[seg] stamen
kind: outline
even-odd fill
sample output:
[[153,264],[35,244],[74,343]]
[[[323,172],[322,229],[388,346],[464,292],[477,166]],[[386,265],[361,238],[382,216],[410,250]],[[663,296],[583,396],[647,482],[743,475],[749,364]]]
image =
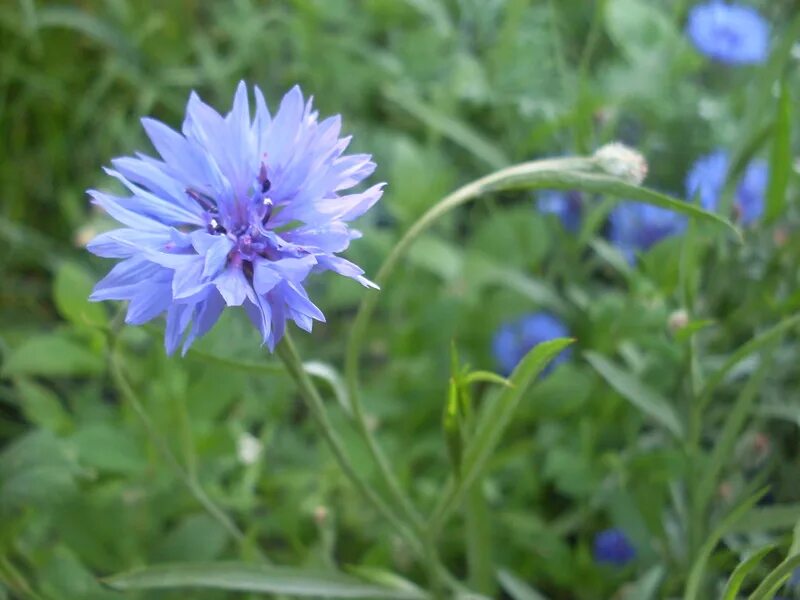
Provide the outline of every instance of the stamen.
[[192,188],[186,188],[185,193],[191,198],[197,202],[203,208],[208,211],[212,211],[216,209],[216,205],[213,199],[206,195]]
[[209,228],[213,234],[214,233],[222,234],[226,233],[226,230],[219,222],[215,217],[212,217],[209,222]]
[[261,193],[265,194],[269,191],[271,187],[271,183],[268,178],[267,173],[267,169],[266,164],[262,162],[261,165],[258,177],[258,180],[261,185]]
[[262,202],[265,209],[264,215],[262,219],[262,224],[266,225],[272,213],[274,205],[273,201],[269,198],[265,197]]

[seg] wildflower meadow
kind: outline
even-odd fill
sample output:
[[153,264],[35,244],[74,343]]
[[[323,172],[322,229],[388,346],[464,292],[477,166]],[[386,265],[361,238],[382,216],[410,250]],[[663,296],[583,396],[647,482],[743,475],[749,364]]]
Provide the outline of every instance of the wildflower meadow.
[[323,598],[421,600],[756,600],[800,598],[800,285],[800,12],[799,0],[224,0],[5,0],[0,12],[0,599],[46,600]]

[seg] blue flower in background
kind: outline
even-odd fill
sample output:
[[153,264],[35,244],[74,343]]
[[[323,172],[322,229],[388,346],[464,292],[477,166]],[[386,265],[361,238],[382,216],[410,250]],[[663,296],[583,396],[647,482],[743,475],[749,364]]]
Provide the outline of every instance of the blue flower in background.
[[687,221],[685,215],[663,208],[647,204],[629,201],[619,202],[609,215],[610,225],[609,236],[612,242],[623,254],[632,265],[635,261],[637,251],[645,251],[664,238],[682,233],[686,227]]
[[576,191],[562,192],[564,191],[545,191],[539,195],[537,202],[538,210],[542,213],[556,215],[560,220],[565,230],[572,232],[576,232],[580,226],[582,214],[582,198],[580,193]]
[[729,162],[727,153],[721,150],[717,150],[696,160],[688,174],[685,181],[687,199],[691,201],[698,195],[702,207],[707,210],[714,211],[716,207],[724,186]]
[[636,555],[636,551],[629,541],[626,535],[620,530],[615,528],[611,528],[600,532],[595,536],[593,548],[594,557],[596,562],[610,564],[618,567],[622,567],[634,559]]
[[735,207],[737,211],[738,220],[744,225],[750,224],[762,216],[765,206],[765,199],[769,176],[769,169],[765,160],[754,160],[749,164],[737,189],[737,199]]
[[[509,375],[524,356],[535,346],[546,341],[569,336],[569,331],[563,322],[556,317],[546,312],[538,312],[526,315],[514,321],[503,324],[495,334],[492,344],[493,354],[501,372],[505,375]],[[572,351],[568,348],[561,352],[543,372],[548,373],[557,365],[567,360]]]
[[346,224],[364,213],[381,197],[383,183],[359,193],[342,194],[370,175],[376,167],[368,154],[343,155],[350,138],[340,138],[340,116],[320,120],[297,86],[285,95],[275,116],[270,114],[261,91],[255,87],[255,115],[251,115],[246,84],[238,85],[231,111],[223,117],[192,92],[180,134],[154,119],[141,121],[161,159],[141,155],[116,159],[108,173],[124,185],[131,195],[117,196],[90,190],[93,201],[126,227],[100,234],[87,247],[100,257],[122,259],[94,289],[91,300],[129,300],[126,322],[140,325],[166,312],[165,347],[172,354],[183,339],[183,352],[215,324],[226,306],[242,306],[271,350],[282,337],[288,319],[310,332],[313,320],[324,321],[324,316],[309,298],[302,284],[311,272],[331,270],[373,288],[358,266],[336,255],[361,235]]
[[[710,211],[716,211],[724,186],[729,163],[727,152],[718,150],[700,158],[695,162],[686,178],[686,193],[689,200],[698,195],[703,208]],[[734,203],[734,208],[737,221],[745,226],[759,219],[764,212],[765,197],[769,174],[767,163],[762,160],[755,160],[748,165],[742,179],[737,188]]]
[[753,8],[736,4],[728,4],[718,0],[695,6],[689,13],[687,28],[688,35],[698,50],[707,56],[720,62],[734,65],[763,63],[767,58],[769,53],[770,28],[767,21]]

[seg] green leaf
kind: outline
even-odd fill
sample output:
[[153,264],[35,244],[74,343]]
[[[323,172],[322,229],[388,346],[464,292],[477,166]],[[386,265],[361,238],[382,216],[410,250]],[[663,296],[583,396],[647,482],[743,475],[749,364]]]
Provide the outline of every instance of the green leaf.
[[457,144],[493,168],[498,169],[508,165],[510,161],[502,150],[484,137],[481,133],[471,128],[465,123],[426,104],[410,92],[390,85],[384,91],[385,96],[424,124]]
[[765,361],[750,377],[739,393],[734,404],[726,411],[726,415],[722,429],[719,433],[710,457],[706,464],[701,477],[696,486],[696,506],[697,514],[705,514],[706,509],[717,487],[717,481],[724,467],[734,457],[734,448],[737,441],[751,411],[754,403],[762,389],[763,382],[771,370],[770,362]]
[[637,0],[609,0],[606,5],[605,17],[607,30],[614,43],[619,46],[630,60],[639,60],[654,51],[663,50],[665,45],[672,49],[682,41],[678,30],[670,19],[654,5]]
[[31,423],[54,432],[62,432],[68,430],[71,426],[71,418],[62,405],[57,395],[49,389],[29,379],[19,378],[14,382],[18,392],[23,413]]
[[76,432],[72,439],[77,449],[79,460],[82,464],[93,467],[102,471],[117,473],[134,473],[141,470],[146,464],[142,451],[133,438],[127,432],[103,423],[88,424]]
[[709,377],[698,399],[701,409],[709,402],[715,389],[735,366],[750,356],[761,350],[786,332],[800,323],[800,313],[781,321],[769,329],[752,338],[730,355],[723,365]]
[[47,430],[34,430],[11,443],[0,455],[0,508],[13,507],[49,506],[61,502],[77,490],[76,479],[78,468],[73,456],[69,451],[65,443]]
[[735,568],[727,582],[722,596],[722,600],[736,600],[740,589],[746,578],[751,571],[756,568],[763,558],[777,547],[777,544],[772,544],[759,549],[752,553]]
[[335,572],[318,572],[300,569],[229,562],[211,563],[180,563],[152,566],[113,576],[104,582],[116,590],[135,590],[181,588],[201,588],[250,592],[333,598],[373,598],[407,600],[423,599],[428,597],[416,590],[399,589],[363,582],[359,579]]
[[481,414],[474,433],[465,450],[462,465],[462,477],[455,483],[451,480],[431,520],[438,525],[461,500],[464,494],[482,475],[489,459],[493,454],[512,418],[523,395],[534,380],[553,359],[573,341],[569,339],[561,338],[538,344],[533,347],[518,364],[510,378],[513,387],[503,389],[499,395],[486,405]]
[[224,527],[216,520],[207,514],[201,513],[189,515],[181,519],[175,527],[165,534],[161,536],[154,552],[154,558],[159,561],[179,560],[184,561],[211,561],[219,557],[225,549],[228,538],[228,534]]
[[449,458],[455,474],[459,478],[461,471],[461,467],[463,448],[463,430],[459,402],[459,390],[455,381],[452,377],[449,382],[448,391],[448,395],[443,414],[442,426]]
[[765,577],[753,593],[749,596],[749,600],[770,600],[778,590],[791,575],[794,570],[800,565],[800,554],[794,554],[786,559]]
[[348,415],[352,414],[352,410],[345,385],[341,377],[334,367],[328,364],[318,361],[304,362],[303,367],[307,373],[311,376],[324,381],[329,385],[338,403],[341,407]]
[[499,385],[507,387],[514,387],[510,380],[503,377],[493,372],[480,370],[481,371],[473,371],[467,374],[463,379],[463,383],[469,385],[479,382],[493,383]]
[[392,572],[379,568],[363,566],[347,567],[347,572],[352,574],[365,581],[376,584],[399,591],[406,591],[411,594],[415,594],[421,598],[426,596],[425,592],[412,582]]
[[99,327],[107,325],[108,321],[108,316],[102,304],[91,302],[88,299],[94,285],[94,278],[78,265],[72,262],[64,262],[59,267],[55,276],[53,293],[56,306],[61,315],[75,325],[89,325]]
[[789,85],[784,81],[782,85],[777,108],[777,113],[773,130],[773,141],[770,159],[770,173],[767,191],[765,218],[766,222],[772,222],[784,214],[787,191],[792,169],[791,127],[792,123],[792,100]]
[[728,533],[756,504],[765,493],[767,489],[762,489],[743,501],[726,515],[716,526],[701,547],[689,573],[684,594],[684,600],[698,600],[702,581],[709,558],[722,537]]
[[632,600],[651,600],[657,598],[658,591],[665,574],[665,568],[658,564],[647,571],[635,582],[626,586],[626,591],[619,596],[622,598]]
[[110,49],[130,59],[136,56],[136,49],[131,45],[128,37],[121,31],[113,27],[90,12],[67,6],[51,6],[40,9],[37,14],[37,25],[39,29],[50,28],[64,28],[83,35],[106,46]]
[[637,408],[663,426],[680,440],[684,434],[684,428],[674,409],[666,399],[647,386],[634,376],[618,367],[596,352],[589,351],[584,354],[587,360],[596,371],[619,393]]
[[546,600],[546,597],[541,594],[508,570],[504,569],[499,569],[497,575],[498,580],[504,591],[514,600]]
[[757,507],[750,513],[747,520],[739,523],[730,530],[736,533],[753,533],[771,531],[779,532],[787,530],[792,527],[800,521],[800,503],[793,503],[791,504],[781,504],[769,506]]
[[7,376],[32,375],[55,377],[62,376],[73,376],[96,375],[102,373],[104,369],[104,362],[101,357],[90,352],[64,336],[56,334],[44,334],[29,338],[11,352],[3,368],[3,374]]

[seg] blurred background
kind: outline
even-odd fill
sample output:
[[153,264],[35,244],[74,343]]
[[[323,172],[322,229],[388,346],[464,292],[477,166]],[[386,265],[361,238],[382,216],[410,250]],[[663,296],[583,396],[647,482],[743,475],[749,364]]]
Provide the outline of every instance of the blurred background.
[[[768,490],[741,528],[728,533],[710,566],[712,587],[724,581],[742,553],[756,545],[784,539],[800,516],[798,338],[789,330],[737,363],[718,384],[699,431],[700,467],[717,447],[732,406],[747,405],[712,480],[713,501],[692,527],[686,514],[686,494],[700,472],[654,414],[663,404],[683,421],[704,382],[747,340],[796,313],[798,306],[797,116],[800,2],[789,0],[750,1],[766,24],[768,52],[744,65],[711,53],[686,27],[694,3],[684,0],[234,0],[224,2],[101,0],[67,1],[3,0],[0,11],[0,598],[112,598],[96,578],[157,562],[252,557],[255,545],[277,563],[298,565],[369,564],[419,579],[411,554],[345,481],[284,376],[240,314],[229,315],[183,359],[164,357],[160,324],[122,330],[120,340],[134,386],[182,464],[246,532],[248,544],[238,544],[176,479],[108,378],[106,350],[116,308],[85,301],[94,283],[111,265],[87,254],[83,245],[112,222],[89,206],[85,189],[111,185],[100,168],[119,156],[152,151],[138,120],[146,114],[178,127],[191,89],[224,112],[240,79],[261,86],[272,108],[295,82],[313,96],[322,116],[341,113],[354,151],[372,153],[379,167],[371,182],[388,181],[383,201],[357,224],[366,234],[346,254],[373,275],[399,236],[428,208],[457,186],[516,161],[589,152],[619,139],[648,157],[648,187],[716,209],[743,226],[745,244],[737,244],[720,229],[638,212],[616,213],[614,199],[586,195],[520,192],[492,195],[447,218],[420,241],[381,296],[364,363],[364,401],[401,481],[427,513],[450,469],[440,426],[449,375],[451,339],[470,366],[507,373],[531,344],[558,335],[574,335],[578,343],[523,402],[480,490],[491,524],[483,531],[496,571],[471,580],[491,597],[526,598],[637,598],[678,596],[703,541],[723,511],[764,486]],[[351,281],[319,276],[308,289],[329,320],[298,340],[305,358],[341,367],[344,339],[364,290]],[[442,555],[456,573],[468,576],[459,519],[443,534]],[[333,415],[365,471],[372,468],[341,410]],[[696,162],[716,151],[727,154],[721,171]],[[180,593],[147,593],[142,598],[188,597]],[[759,209],[745,219],[750,193]],[[230,597],[199,591],[190,597]]]

